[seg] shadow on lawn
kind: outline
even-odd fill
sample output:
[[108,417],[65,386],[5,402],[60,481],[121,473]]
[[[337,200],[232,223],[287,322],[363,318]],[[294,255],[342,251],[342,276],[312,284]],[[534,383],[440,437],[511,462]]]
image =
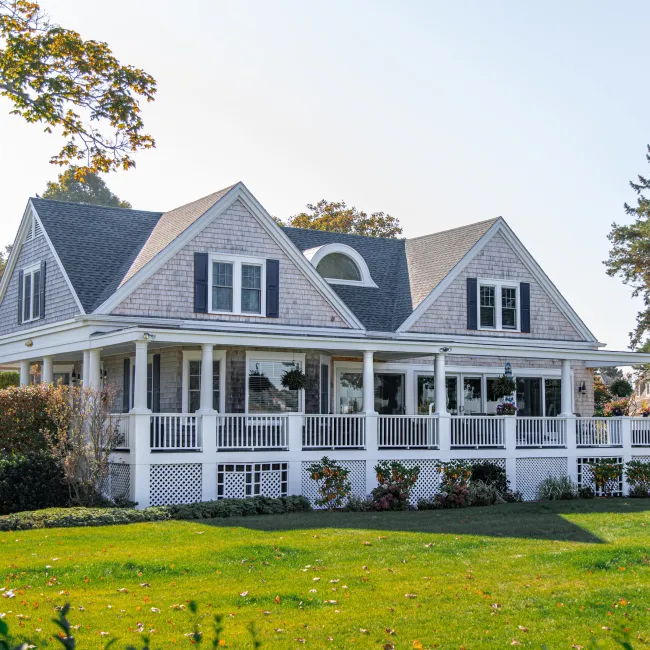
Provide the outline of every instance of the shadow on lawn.
[[650,511],[650,499],[595,499],[590,501],[586,500],[508,504],[498,506],[443,510],[393,512],[329,512],[319,511],[271,516],[239,517],[201,522],[207,525],[219,527],[242,527],[261,531],[306,530],[330,528],[389,531],[518,538],[566,541],[600,544],[605,543],[598,536],[566,519],[563,514],[582,514],[601,513],[626,514]]

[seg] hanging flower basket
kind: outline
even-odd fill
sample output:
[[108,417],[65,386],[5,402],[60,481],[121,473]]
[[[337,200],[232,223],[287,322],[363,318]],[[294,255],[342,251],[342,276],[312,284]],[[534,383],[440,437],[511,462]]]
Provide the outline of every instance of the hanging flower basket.
[[517,407],[511,403],[507,402],[502,404],[497,405],[496,411],[498,415],[506,415],[513,416],[517,414]]
[[302,390],[306,388],[307,384],[307,379],[305,374],[298,366],[285,372],[282,376],[281,383],[284,388],[291,390]]
[[511,396],[516,391],[516,383],[514,379],[505,375],[503,375],[495,379],[490,382],[490,399],[493,401],[497,401],[502,398]]

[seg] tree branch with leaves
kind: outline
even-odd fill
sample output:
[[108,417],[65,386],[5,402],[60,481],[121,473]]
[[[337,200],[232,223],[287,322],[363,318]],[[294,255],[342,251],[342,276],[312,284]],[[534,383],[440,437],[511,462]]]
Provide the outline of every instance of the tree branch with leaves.
[[155,140],[145,132],[138,97],[151,102],[156,92],[156,82],[152,76],[135,66],[121,64],[106,43],[84,39],[76,32],[52,23],[37,3],[26,0],[0,0],[0,95],[8,98],[13,105],[11,113],[22,116],[27,122],[45,124],[45,131],[59,130],[67,140],[61,150],[49,160],[54,164],[64,166],[84,161],[78,168],[80,177],[86,172],[108,172],[120,169],[129,169],[135,165],[132,155],[135,151],[155,147]]

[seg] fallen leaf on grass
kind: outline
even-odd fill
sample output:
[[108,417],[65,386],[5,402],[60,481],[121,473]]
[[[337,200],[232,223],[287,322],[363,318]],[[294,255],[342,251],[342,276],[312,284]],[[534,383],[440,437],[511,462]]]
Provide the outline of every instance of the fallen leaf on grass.
[[404,595],[406,596],[404,597],[409,598],[417,598],[417,595],[415,594],[408,593]]
[[241,597],[245,597],[247,596],[249,592],[248,591],[244,591],[239,594]]

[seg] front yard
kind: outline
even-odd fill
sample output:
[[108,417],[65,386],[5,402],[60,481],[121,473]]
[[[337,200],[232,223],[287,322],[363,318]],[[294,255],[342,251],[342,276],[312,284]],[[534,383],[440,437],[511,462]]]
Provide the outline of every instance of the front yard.
[[[462,510],[385,513],[309,513],[196,522],[169,522],[95,528],[53,529],[0,534],[0,562],[5,598],[0,598],[0,610],[12,633],[52,646],[54,607],[70,601],[73,607],[70,616],[80,648],[103,648],[112,637],[120,639],[113,647],[144,646],[144,636],[150,635],[152,648],[189,647],[197,618],[207,639],[211,639],[214,615],[223,615],[221,637],[229,648],[254,648],[248,625],[253,621],[264,648],[487,648],[510,647],[587,648],[592,637],[602,640],[608,649],[627,627],[634,648],[650,645],[650,499],[616,499],[515,504]],[[187,603],[196,600],[199,615],[192,614]]]

